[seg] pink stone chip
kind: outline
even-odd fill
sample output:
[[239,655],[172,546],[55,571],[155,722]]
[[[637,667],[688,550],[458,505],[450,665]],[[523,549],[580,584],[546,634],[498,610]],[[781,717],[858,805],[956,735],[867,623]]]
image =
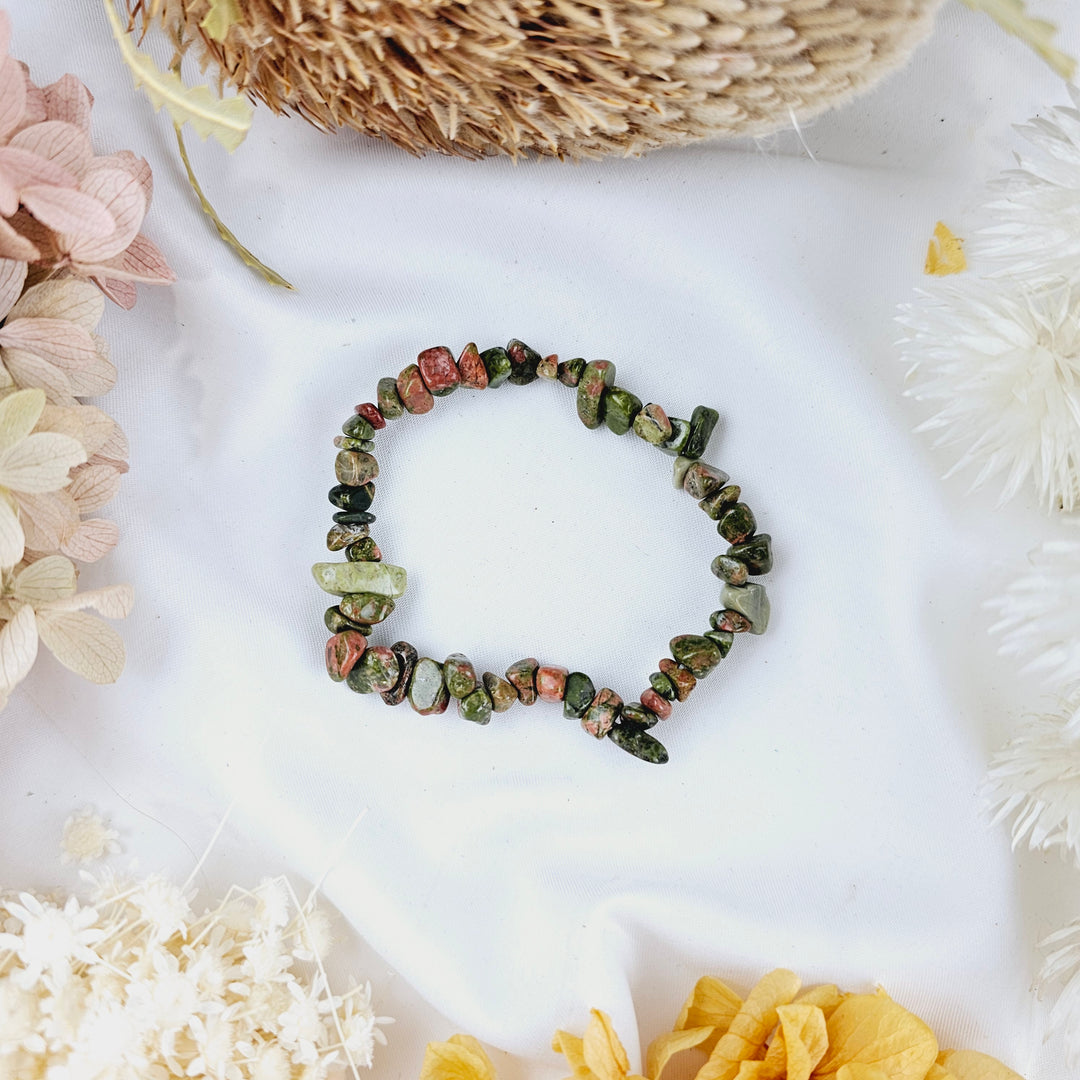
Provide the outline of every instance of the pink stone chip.
[[752,626],[750,620],[740,613],[733,610],[724,610],[716,624],[716,628],[721,631],[740,633],[749,631]]
[[489,381],[488,373],[475,343],[469,343],[463,350],[457,361],[457,365],[461,380],[460,384],[462,388],[479,389],[487,389]]
[[441,345],[424,350],[417,356],[417,363],[423,380],[429,391],[436,396],[447,394],[456,388],[460,383],[461,379],[459,370],[449,350]]
[[660,696],[655,690],[650,687],[640,695],[641,704],[661,718],[665,720],[671,716],[672,710],[671,703]]
[[343,681],[363,655],[367,646],[366,638],[356,630],[348,629],[330,637],[326,646],[326,667],[331,679],[336,682]]
[[355,406],[354,412],[365,419],[377,430],[385,428],[386,424],[385,419],[375,404],[370,402],[368,402]]
[[567,668],[553,665],[543,665],[537,669],[535,677],[535,688],[538,696],[541,700],[554,703],[563,701],[565,690],[566,680],[569,673]]
[[434,400],[423,380],[419,368],[416,364],[410,364],[398,376],[396,382],[398,394],[407,411],[411,414],[423,414],[431,411],[434,405]]

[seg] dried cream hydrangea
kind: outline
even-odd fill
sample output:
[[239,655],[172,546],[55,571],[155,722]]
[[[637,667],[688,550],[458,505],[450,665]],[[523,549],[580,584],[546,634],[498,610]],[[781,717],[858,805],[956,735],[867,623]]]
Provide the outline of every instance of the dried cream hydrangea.
[[119,852],[119,833],[108,826],[107,822],[91,807],[86,808],[70,816],[64,823],[61,840],[61,863],[66,864],[73,862],[87,863],[102,859],[107,855]]
[[88,904],[69,896],[63,904],[26,893],[0,895],[0,1076],[78,1080],[128,1076],[155,1080],[200,1076],[234,1080],[326,1080],[371,1067],[376,1045],[386,1042],[380,1027],[391,1021],[374,1013],[369,984],[355,985],[341,995],[331,992],[321,958],[312,949],[318,910],[311,901],[301,904],[286,879],[267,880],[252,892],[234,886],[215,908],[197,916],[184,889],[157,875],[134,881],[83,873],[91,891]]

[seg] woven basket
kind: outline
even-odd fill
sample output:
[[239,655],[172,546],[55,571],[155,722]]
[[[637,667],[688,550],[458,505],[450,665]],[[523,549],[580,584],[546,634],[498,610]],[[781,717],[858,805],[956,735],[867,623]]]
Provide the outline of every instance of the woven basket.
[[[159,0],[152,6],[165,24],[221,71],[224,80],[278,112],[296,112],[326,129],[346,125],[419,153],[430,150],[468,156],[537,153],[576,157],[626,155],[713,136],[766,134],[807,119],[861,91],[904,62],[930,28],[939,0],[528,0],[235,0],[240,15],[220,43],[199,30],[211,0]],[[133,0],[133,8],[145,16],[151,0]]]

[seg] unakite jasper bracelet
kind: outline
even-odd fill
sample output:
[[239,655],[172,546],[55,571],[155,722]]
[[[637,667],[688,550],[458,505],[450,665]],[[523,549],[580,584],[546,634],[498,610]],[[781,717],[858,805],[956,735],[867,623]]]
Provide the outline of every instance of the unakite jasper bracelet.
[[[335,440],[337,484],[328,494],[337,511],[326,541],[330,551],[345,551],[346,563],[317,563],[312,571],[322,589],[341,599],[326,611],[325,622],[332,635],[325,650],[328,675],[358,693],[379,693],[388,705],[408,703],[420,715],[442,714],[454,698],[461,718],[483,725],[518,702],[529,707],[538,700],[562,704],[563,716],[578,720],[589,736],[608,739],[645,762],[666,763],[667,749],[649,731],[726,657],[738,632],[764,633],[771,612],[764,587],[747,579],[772,569],[771,536],[757,533],[755,517],[726,473],[701,460],[719,415],[712,407],[697,406],[689,421],[668,416],[658,404],[644,404],[634,394],[614,384],[616,368],[611,361],[546,357],[515,339],[505,347],[480,351],[470,342],[457,358],[443,345],[426,349],[396,377],[381,378],[377,387],[377,402],[358,405]],[[616,435],[634,434],[674,459],[673,484],[696,500],[729,546],[712,561],[711,571],[721,580],[720,609],[710,615],[710,629],[701,634],[681,634],[670,641],[671,656],[660,661],[639,701],[626,703],[610,688],[597,689],[588,674],[528,658],[513,663],[503,677],[487,671],[481,677],[467,656],[454,652],[440,664],[401,640],[389,646],[368,644],[374,627],[388,618],[406,588],[406,570],[385,563],[370,531],[378,464],[371,452],[387,421],[432,411],[434,399],[461,389],[486,390],[508,383],[525,386],[539,378],[576,388],[577,415],[590,430],[605,426]]]

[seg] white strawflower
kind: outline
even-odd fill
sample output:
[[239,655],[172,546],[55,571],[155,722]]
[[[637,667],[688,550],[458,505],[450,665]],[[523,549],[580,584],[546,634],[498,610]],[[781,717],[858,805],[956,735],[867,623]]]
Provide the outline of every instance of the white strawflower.
[[1068,926],[1048,937],[1040,944],[1048,952],[1038,978],[1040,992],[1052,984],[1061,986],[1055,1002],[1051,1009],[1049,1023],[1051,1031],[1060,1033],[1063,1037],[1068,1065],[1072,1070],[1080,1066],[1080,920],[1076,920]]
[[1025,671],[1038,672],[1059,689],[1080,682],[1080,541],[1056,540],[1047,542],[1030,554],[1028,571],[1014,580],[1002,596],[989,602],[987,606],[998,613],[999,619],[990,631],[1002,634],[1001,653],[1026,660]]
[[61,842],[61,864],[76,862],[83,864],[102,859],[107,855],[119,852],[119,833],[108,827],[108,823],[91,807],[87,807],[66,819],[63,828]]
[[903,305],[898,318],[909,334],[901,344],[914,384],[905,392],[918,400],[932,402],[938,411],[917,430],[937,432],[936,445],[957,448],[959,455],[949,473],[976,467],[973,489],[994,478],[1002,478],[1001,503],[1013,497],[1028,480],[1033,480],[1041,503],[1047,511],[1080,509],[1080,290],[1026,291],[965,274],[920,295],[914,304]]
[[15,972],[11,978],[19,987],[28,988],[43,979],[51,989],[62,986],[70,976],[73,964],[96,964],[98,957],[91,947],[103,936],[104,931],[97,926],[98,914],[94,908],[82,908],[75,896],[69,897],[62,908],[24,892],[19,894],[17,900],[7,898],[2,905],[20,924],[18,933],[10,932],[0,933],[0,950],[11,950],[23,965],[23,969]]
[[1013,739],[995,755],[984,787],[984,794],[996,824],[1011,818],[1013,848],[1025,842],[1031,850],[1062,846],[1080,861],[1080,730],[1068,721],[1079,701],[1075,699],[1062,715],[1039,716],[1027,720]]
[[[989,223],[972,236],[967,247],[970,255],[979,263],[989,264],[997,275],[1021,277],[1028,283],[1080,282],[1080,113],[1074,108],[1060,107],[1017,127],[1030,146],[1018,156],[1018,168],[1003,175],[993,186],[993,194],[984,207]],[[1069,92],[1074,104],[1080,106],[1080,91],[1070,85]]]

